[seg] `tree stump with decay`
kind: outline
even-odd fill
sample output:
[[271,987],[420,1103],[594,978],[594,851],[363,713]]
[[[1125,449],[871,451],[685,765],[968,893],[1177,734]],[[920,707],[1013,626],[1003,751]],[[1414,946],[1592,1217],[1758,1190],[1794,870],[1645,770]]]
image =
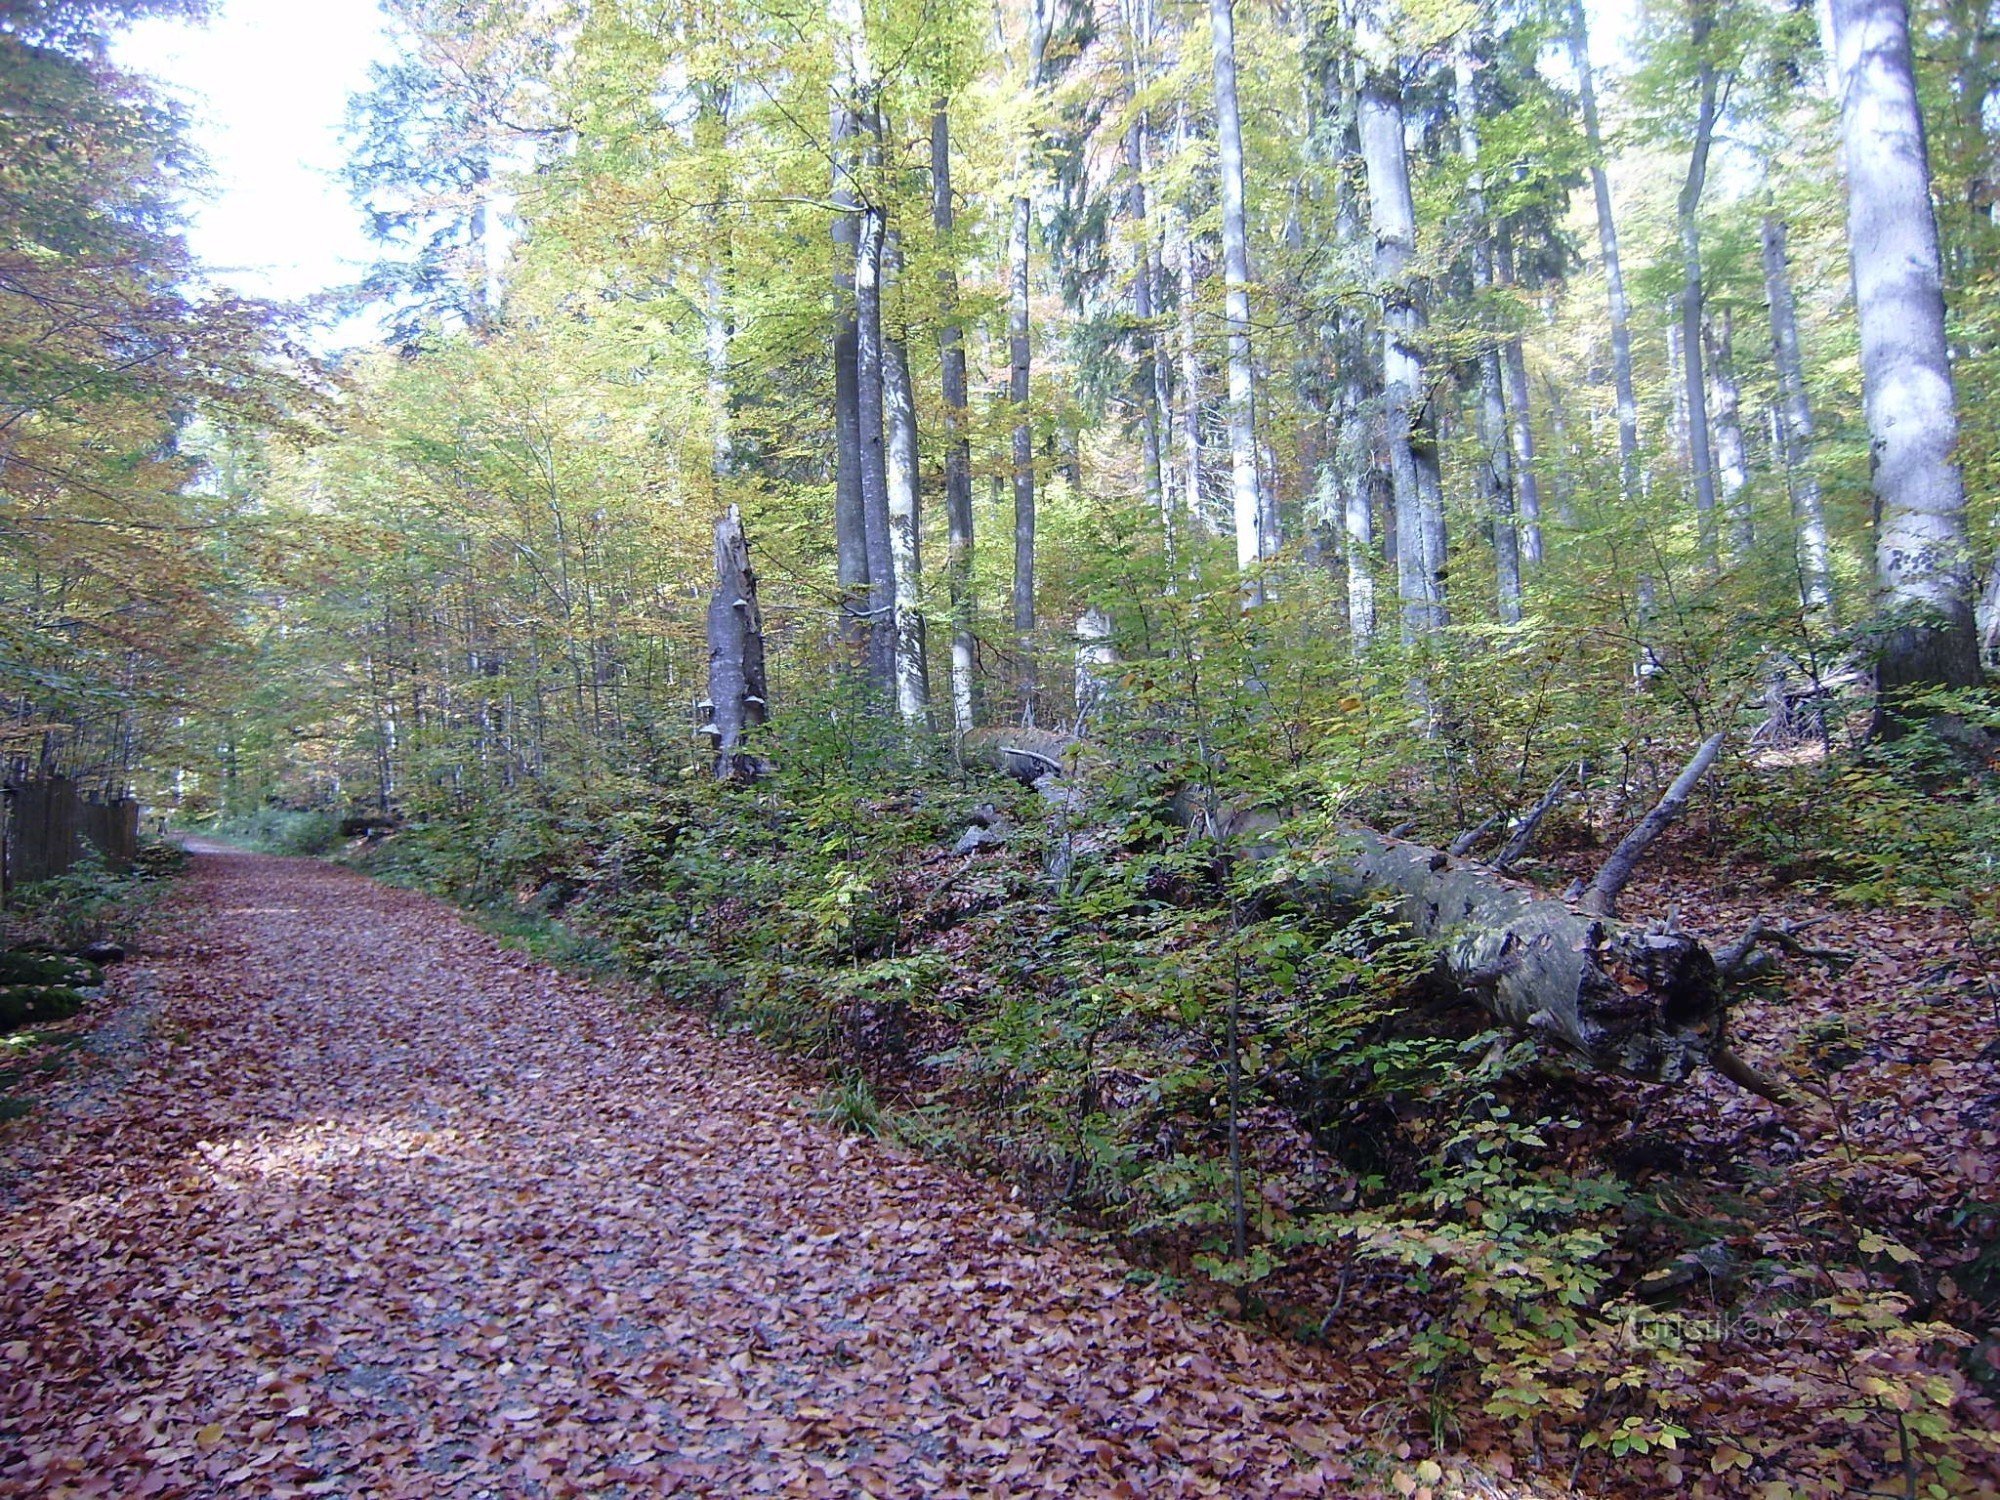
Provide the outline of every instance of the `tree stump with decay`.
[[709,652],[708,700],[702,706],[709,719],[698,732],[712,740],[714,774],[720,780],[753,780],[764,769],[762,759],[744,749],[747,731],[767,722],[768,710],[764,636],[755,578],[739,508],[732,504],[715,526],[716,588],[706,617]]

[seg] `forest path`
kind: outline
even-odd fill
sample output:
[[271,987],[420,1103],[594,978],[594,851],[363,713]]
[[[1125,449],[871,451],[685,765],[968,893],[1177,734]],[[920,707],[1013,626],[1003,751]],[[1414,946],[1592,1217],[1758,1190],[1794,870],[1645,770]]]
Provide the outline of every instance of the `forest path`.
[[1313,1353],[1177,1307],[1125,1283],[1120,1262],[1041,1237],[985,1183],[814,1123],[797,1078],[757,1053],[506,950],[440,903],[310,861],[204,852],[161,916],[162,936],[119,976],[120,992],[148,1013],[116,1088],[83,1086],[12,1137],[35,1157],[0,1210],[0,1494],[741,1495],[1280,1495],[1358,1492],[1343,1458],[1360,1399]]

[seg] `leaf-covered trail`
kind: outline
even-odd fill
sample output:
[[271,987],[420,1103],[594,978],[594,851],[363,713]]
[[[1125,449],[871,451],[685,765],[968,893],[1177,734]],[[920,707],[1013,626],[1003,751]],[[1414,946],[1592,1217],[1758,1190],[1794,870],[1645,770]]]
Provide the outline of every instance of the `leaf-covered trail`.
[[503,949],[438,903],[311,862],[206,853],[175,899],[151,954],[120,976],[125,994],[150,992],[151,1034],[119,1088],[88,1090],[13,1137],[35,1156],[0,1209],[0,1494],[1056,1494],[1345,1494],[1357,1398],[1312,1353],[1192,1314],[1125,1284],[1118,1263],[1039,1236],[987,1186],[904,1154],[837,1136],[810,1119],[797,1077],[681,1018],[641,1017],[610,994]]

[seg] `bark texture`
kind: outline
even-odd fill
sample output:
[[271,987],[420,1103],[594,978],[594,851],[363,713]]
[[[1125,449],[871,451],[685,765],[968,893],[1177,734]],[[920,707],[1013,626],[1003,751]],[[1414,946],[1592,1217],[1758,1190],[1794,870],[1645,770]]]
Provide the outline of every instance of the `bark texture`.
[[[925,643],[922,589],[920,487],[915,395],[909,366],[906,329],[900,321],[885,337],[883,368],[889,537],[894,572],[892,621],[895,685],[898,711],[906,723],[925,725],[929,719],[929,687]],[[901,275],[901,252],[894,232],[889,235],[885,260],[895,278]]]
[[1779,387],[1780,451],[1794,515],[1802,601],[1808,610],[1821,611],[1831,608],[1832,598],[1829,540],[1820,489],[1813,465],[1814,422],[1804,380],[1802,355],[1789,267],[1787,226],[1782,218],[1768,212],[1762,219],[1760,236],[1774,358]]
[[1368,3],[1356,16],[1356,36],[1363,72],[1358,108],[1359,132],[1369,191],[1371,224],[1375,240],[1375,273],[1383,305],[1384,414],[1394,506],[1397,576],[1404,642],[1411,643],[1445,623],[1434,531],[1425,512],[1437,501],[1437,452],[1425,397],[1425,364],[1420,342],[1425,318],[1409,273],[1417,241],[1398,67],[1373,5]]
[[1733,312],[1724,306],[1711,309],[1705,320],[1705,340],[1710,386],[1713,394],[1714,440],[1719,500],[1727,525],[1727,546],[1732,560],[1740,561],[1750,553],[1754,540],[1754,526],[1749,494],[1746,452],[1741,415],[1741,391],[1734,365]]
[[1250,578],[1245,595],[1246,605],[1262,604],[1268,594],[1261,567],[1276,552],[1276,536],[1266,536],[1266,508],[1260,491],[1254,416],[1254,376],[1244,195],[1243,150],[1236,77],[1233,0],[1211,0],[1210,13],[1218,139],[1227,341],[1228,429],[1231,464],[1231,491],[1238,570]]
[[1906,0],[1832,0],[1830,8],[1841,102],[1850,252],[1860,336],[1864,402],[1872,443],[1877,511],[1876,568],[1885,628],[1877,663],[1878,688],[1886,697],[1922,685],[1971,686],[1980,680],[1962,478],[1954,457],[1957,423],[1947,344],[1938,239],[1931,199],[1928,154],[1915,86]]
[[1682,286],[1679,311],[1687,433],[1687,450],[1702,550],[1712,563],[1716,555],[1716,489],[1710,442],[1707,394],[1703,371],[1703,279],[1699,218],[1717,112],[1718,79],[1707,52],[1714,23],[1712,0],[1696,0],[1690,19],[1690,43],[1696,59],[1697,104],[1693,146],[1676,210],[1682,262]]
[[[1480,388],[1479,429],[1482,459],[1479,472],[1491,524],[1496,565],[1497,615],[1502,624],[1518,624],[1522,613],[1522,569],[1500,341],[1489,327],[1484,330],[1478,359]],[[1471,264],[1475,297],[1489,303],[1495,282],[1493,240],[1486,214],[1483,179],[1480,170],[1479,105],[1476,75],[1480,63],[1475,40],[1462,43],[1455,59],[1455,99],[1461,152],[1470,166],[1466,190],[1467,216],[1472,222]]]
[[755,579],[739,508],[731,505],[715,526],[716,587],[708,611],[709,678],[708,683],[710,718],[703,732],[711,737],[714,751],[713,769],[718,780],[749,779],[756,774],[757,759],[743,750],[746,730],[766,723],[768,714],[764,637]]
[[[962,331],[957,321],[958,283],[952,255],[941,255],[938,272],[939,312],[938,330],[944,427],[944,471],[947,531],[946,576],[952,627],[950,679],[953,729],[962,736],[976,725],[976,599],[973,588],[974,529],[970,451],[967,365]],[[934,226],[941,245],[953,244],[955,213],[951,182],[950,124],[947,104],[940,100],[932,116],[931,157]]]

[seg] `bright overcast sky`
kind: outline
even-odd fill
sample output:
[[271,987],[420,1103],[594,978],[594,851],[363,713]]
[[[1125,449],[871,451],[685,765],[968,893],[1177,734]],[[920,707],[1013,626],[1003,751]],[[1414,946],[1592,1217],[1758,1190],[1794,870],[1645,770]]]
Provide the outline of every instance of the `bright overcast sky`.
[[213,196],[195,205],[190,245],[219,281],[252,295],[291,300],[355,281],[373,257],[360,214],[334,175],[344,159],[339,136],[349,95],[368,87],[368,64],[388,54],[375,0],[223,0],[207,27],[155,20],[135,26],[115,47],[122,65],[154,75],[182,96],[194,114],[193,138],[214,170]]

